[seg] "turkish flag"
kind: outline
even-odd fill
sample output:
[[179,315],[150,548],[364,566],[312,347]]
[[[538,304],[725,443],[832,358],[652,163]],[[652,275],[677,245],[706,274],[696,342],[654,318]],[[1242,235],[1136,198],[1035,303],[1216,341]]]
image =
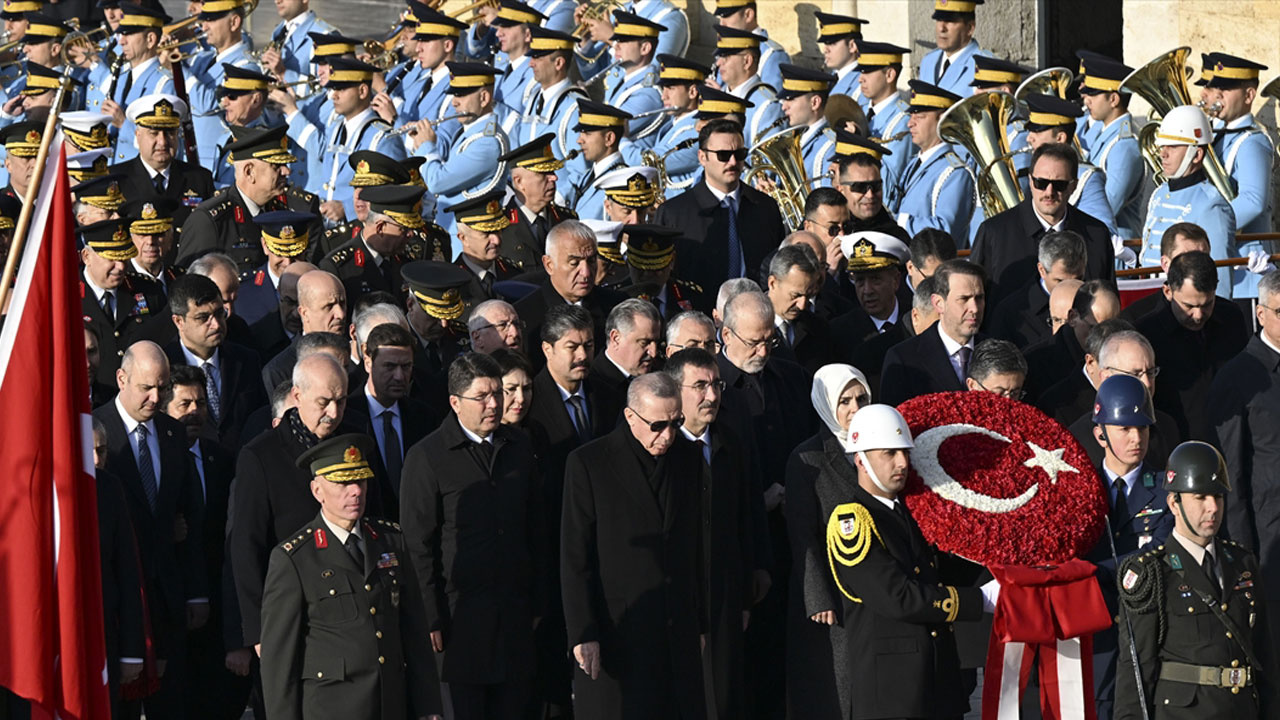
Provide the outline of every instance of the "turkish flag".
[[31,701],[34,717],[53,715],[81,720],[108,720],[110,713],[102,607],[100,561],[88,382],[78,284],[78,258],[61,131],[52,139],[13,293],[0,337],[0,465],[0,628],[0,685]]

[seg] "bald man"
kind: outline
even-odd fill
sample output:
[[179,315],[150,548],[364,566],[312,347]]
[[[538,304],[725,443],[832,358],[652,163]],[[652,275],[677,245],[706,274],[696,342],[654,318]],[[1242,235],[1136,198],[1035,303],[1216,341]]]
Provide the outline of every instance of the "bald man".
[[209,616],[206,574],[200,542],[201,486],[190,462],[186,432],[181,423],[162,414],[159,400],[160,390],[169,380],[169,362],[158,344],[141,340],[128,347],[116,372],[117,394],[112,401],[94,411],[94,416],[106,429],[108,449],[105,468],[120,479],[126,490],[130,518],[137,543],[147,593],[149,618],[155,642],[157,658],[163,673],[159,691],[142,702],[146,715],[154,717],[180,716],[186,631],[205,625]]
[[[334,275],[323,270],[313,269],[298,276],[296,282],[297,301],[296,310],[301,335],[317,332],[330,332],[347,337],[347,300],[343,283]],[[291,337],[291,344],[267,363],[262,372],[264,383],[268,392],[277,385],[288,378],[297,359],[297,341],[299,334],[293,333]],[[285,288],[285,279],[297,264],[286,270],[281,280],[281,286]],[[282,317],[286,309],[285,293],[281,293],[281,311]],[[290,330],[286,323],[285,330]]]
[[250,320],[250,329],[253,339],[253,344],[259,351],[264,363],[279,354],[287,348],[295,336],[301,334],[301,324],[298,314],[298,299],[297,286],[299,277],[318,268],[308,262],[296,262],[283,271],[273,293],[268,310],[254,309],[255,305],[264,301],[257,298],[259,291],[253,284],[246,285],[238,298],[241,312],[256,314],[256,319]]
[[[242,622],[244,647],[253,647],[259,642],[262,593],[270,551],[314,518],[320,507],[310,491],[311,472],[296,467],[295,460],[322,439],[336,434],[344,419],[348,379],[343,365],[328,352],[314,352],[299,360],[292,370],[291,408],[285,411],[282,421],[245,445],[238,458],[235,484],[232,491],[231,517],[236,518],[228,537],[228,555],[232,563]],[[378,499],[371,496],[368,512],[375,517],[381,513]]]

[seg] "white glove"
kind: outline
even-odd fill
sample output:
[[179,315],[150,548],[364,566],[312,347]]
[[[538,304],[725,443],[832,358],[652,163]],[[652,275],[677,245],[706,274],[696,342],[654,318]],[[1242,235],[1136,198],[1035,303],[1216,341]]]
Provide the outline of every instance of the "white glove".
[[1000,590],[1000,586],[998,580],[993,579],[979,588],[983,598],[983,611],[987,613],[994,613],[997,603]]
[[1113,247],[1113,252],[1116,257],[1119,257],[1125,248],[1124,242],[1124,238],[1117,234],[1112,234],[1110,237]]
[[1117,262],[1124,267],[1137,267],[1138,263],[1137,253],[1132,248],[1124,247],[1121,252],[1117,253],[1115,257]]
[[1254,250],[1249,252],[1248,259],[1247,268],[1249,272],[1259,275],[1263,275],[1276,270],[1276,266],[1271,262],[1269,253],[1262,250]]

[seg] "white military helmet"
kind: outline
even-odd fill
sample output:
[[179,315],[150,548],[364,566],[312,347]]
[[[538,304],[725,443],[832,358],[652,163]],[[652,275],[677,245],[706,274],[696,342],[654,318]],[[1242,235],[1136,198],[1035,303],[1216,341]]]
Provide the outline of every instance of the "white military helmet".
[[915,447],[909,426],[902,416],[894,407],[884,404],[872,404],[857,410],[850,423],[849,441],[845,449],[850,452],[863,452],[871,450],[900,449],[910,449]]
[[1208,116],[1199,108],[1191,105],[1184,105],[1172,109],[1161,121],[1155,139],[1156,146],[1174,146],[1179,145],[1206,146],[1212,143],[1213,133]]

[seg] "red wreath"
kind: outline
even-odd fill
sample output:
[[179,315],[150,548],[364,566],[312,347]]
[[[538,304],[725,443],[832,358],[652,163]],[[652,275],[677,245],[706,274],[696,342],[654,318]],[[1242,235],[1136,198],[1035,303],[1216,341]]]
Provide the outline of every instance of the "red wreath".
[[905,500],[927,539],[941,549],[987,566],[1004,564],[1033,566],[1057,564],[1086,555],[1100,537],[1109,502],[1085,451],[1067,430],[1033,407],[988,392],[936,393],[911,399],[898,407],[910,427],[915,441]]

